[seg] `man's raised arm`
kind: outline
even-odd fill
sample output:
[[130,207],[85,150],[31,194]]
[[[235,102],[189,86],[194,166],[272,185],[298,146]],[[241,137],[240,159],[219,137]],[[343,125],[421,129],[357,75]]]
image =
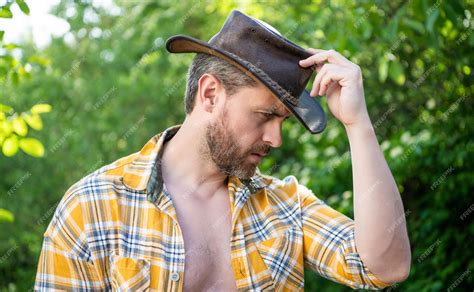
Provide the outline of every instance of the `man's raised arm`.
[[355,240],[358,253],[365,264],[380,280],[387,282],[399,282],[407,278],[410,270],[411,255],[409,241],[406,228],[405,215],[401,198],[396,184],[378,143],[366,106],[363,87],[362,75],[360,67],[353,63],[336,51],[332,50],[308,49],[313,55],[299,62],[302,67],[317,65],[317,73],[310,96],[326,95],[330,111],[345,127],[350,143],[353,175],[354,199]]

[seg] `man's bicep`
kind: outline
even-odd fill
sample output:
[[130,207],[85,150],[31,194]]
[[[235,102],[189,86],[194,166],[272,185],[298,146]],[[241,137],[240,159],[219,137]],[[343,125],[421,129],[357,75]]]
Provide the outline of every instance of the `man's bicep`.
[[331,280],[356,289],[376,289],[389,286],[392,284],[383,282],[376,278],[367,268],[363,263],[356,249],[354,237],[354,221],[345,215],[337,211],[315,196],[313,192],[303,185],[298,185],[302,215],[303,243],[304,263],[306,267],[318,273],[322,276]]

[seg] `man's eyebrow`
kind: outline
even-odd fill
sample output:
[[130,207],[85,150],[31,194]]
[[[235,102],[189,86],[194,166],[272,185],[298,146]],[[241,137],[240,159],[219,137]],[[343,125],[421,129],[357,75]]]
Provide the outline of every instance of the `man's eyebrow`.
[[267,113],[280,117],[284,117],[288,118],[292,116],[292,114],[290,111],[289,114],[285,114],[287,113],[283,111],[279,111],[274,109],[270,109],[266,110]]

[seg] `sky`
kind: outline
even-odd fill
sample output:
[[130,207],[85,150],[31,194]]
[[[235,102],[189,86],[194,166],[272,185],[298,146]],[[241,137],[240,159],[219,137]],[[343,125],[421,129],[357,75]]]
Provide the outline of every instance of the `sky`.
[[[4,38],[4,43],[8,43],[12,42],[18,44],[32,36],[34,42],[39,48],[43,48],[49,44],[52,36],[61,37],[65,35],[70,29],[68,22],[61,18],[55,16],[49,13],[52,8],[61,1],[59,0],[25,0],[30,9],[30,15],[25,15],[15,3],[11,9],[14,18],[8,19],[0,18],[0,31],[5,31]],[[102,6],[110,8],[115,8],[113,4],[113,0],[94,0],[92,5],[97,6]],[[4,0],[0,0],[0,7],[8,1]],[[74,13],[73,8],[65,13]]]
[[[11,8],[13,18],[9,19],[0,18],[0,30],[5,30],[4,43],[19,43],[33,36],[33,40],[38,47],[45,47],[50,41],[52,36],[62,36],[69,31],[69,25],[65,20],[49,14],[50,9],[60,1],[58,0],[25,0],[30,9],[30,15],[25,15],[15,3]],[[4,5],[7,0],[0,0],[0,5]]]

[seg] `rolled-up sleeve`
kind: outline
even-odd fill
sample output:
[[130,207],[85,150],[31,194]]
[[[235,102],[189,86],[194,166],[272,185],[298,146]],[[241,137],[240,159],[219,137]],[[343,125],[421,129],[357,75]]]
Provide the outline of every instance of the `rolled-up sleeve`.
[[316,197],[313,192],[303,185],[299,184],[298,189],[300,200],[302,216],[304,259],[304,265],[322,276],[333,281],[340,283],[355,289],[371,289],[375,290],[384,288],[392,285],[395,283],[386,283],[377,278],[367,267],[361,259],[356,249],[354,233],[354,221],[345,215],[335,210]]

